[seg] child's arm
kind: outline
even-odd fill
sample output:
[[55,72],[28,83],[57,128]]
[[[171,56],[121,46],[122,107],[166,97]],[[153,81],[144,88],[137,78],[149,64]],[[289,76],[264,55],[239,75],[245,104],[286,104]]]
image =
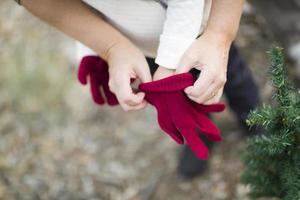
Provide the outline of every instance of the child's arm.
[[148,65],[142,52],[123,35],[93,12],[91,10],[87,5],[80,0],[21,0],[22,5],[35,15],[57,28],[63,32],[81,42],[99,54],[104,59],[108,62],[110,69],[110,84],[111,88],[118,98],[120,104],[124,110],[130,110],[139,109],[145,106],[144,95],[143,93],[134,94],[130,86],[130,79],[132,78],[139,77],[144,82],[152,81]]
[[156,62],[159,66],[161,66],[155,74],[154,79],[159,79],[164,77],[168,74],[171,74],[178,66],[180,60],[184,53],[197,37],[201,26],[203,15],[204,4],[204,0],[167,0],[168,5],[166,15],[166,20],[164,24],[163,31],[160,37],[160,42],[157,53]]
[[217,103],[222,95],[227,75],[227,67],[229,50],[232,42],[234,39],[238,30],[243,7],[244,0],[213,0],[212,3],[211,13],[209,18],[208,25],[203,35],[199,37],[185,53],[180,63],[180,67],[177,69],[176,73],[188,72],[191,68],[196,67],[202,71],[198,79],[193,86],[186,88],[186,92],[190,99],[198,103],[208,104]]

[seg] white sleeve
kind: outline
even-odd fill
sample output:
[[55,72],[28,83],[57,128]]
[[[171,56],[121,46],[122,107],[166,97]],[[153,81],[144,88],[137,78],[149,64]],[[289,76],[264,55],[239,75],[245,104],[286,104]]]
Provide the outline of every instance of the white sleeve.
[[160,36],[160,43],[158,47],[157,54],[155,61],[158,65],[171,69],[176,69],[179,62],[184,53],[196,38],[198,36],[202,22],[204,6],[204,0],[167,0],[168,5],[166,15],[166,19],[164,25],[162,33]]

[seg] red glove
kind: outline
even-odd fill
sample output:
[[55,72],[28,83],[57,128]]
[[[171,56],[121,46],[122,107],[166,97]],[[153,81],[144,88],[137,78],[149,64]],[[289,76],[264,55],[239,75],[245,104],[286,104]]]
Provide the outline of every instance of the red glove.
[[105,102],[100,90],[102,88],[108,104],[112,106],[118,104],[118,102],[116,96],[109,90],[108,83],[109,80],[108,67],[107,63],[98,56],[85,56],[81,61],[79,66],[78,73],[78,79],[81,84],[86,85],[89,76],[91,94],[94,101],[97,104],[103,105]]
[[140,85],[140,90],[146,93],[146,100],[157,109],[158,121],[161,128],[167,133],[179,144],[183,144],[185,140],[190,147],[200,159],[208,159],[208,149],[198,135],[199,131],[211,141],[221,141],[220,133],[218,129],[211,121],[208,117],[208,112],[218,112],[223,111],[225,107],[224,104],[201,105],[190,100],[185,94],[183,90],[187,87],[193,85],[194,81],[192,74],[188,73],[183,73],[153,82],[145,83]]

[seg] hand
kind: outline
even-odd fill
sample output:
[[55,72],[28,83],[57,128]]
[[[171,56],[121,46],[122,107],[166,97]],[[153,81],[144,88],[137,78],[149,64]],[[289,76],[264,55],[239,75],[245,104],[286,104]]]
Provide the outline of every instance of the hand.
[[139,79],[143,82],[149,82],[152,80],[148,64],[142,52],[130,42],[124,41],[116,44],[108,50],[107,56],[107,60],[109,67],[109,85],[110,89],[116,96],[120,104],[124,111],[136,110],[144,108],[147,104],[144,99],[145,95],[143,92],[134,93],[131,87],[131,79]]
[[153,80],[159,80],[165,78],[174,74],[175,72],[175,70],[170,69],[160,66],[159,66],[157,70],[155,72],[153,78]]
[[229,50],[230,49],[231,41],[225,39],[219,34],[209,32],[205,33],[196,40],[185,53],[182,58],[176,71],[176,73],[181,73],[188,72],[190,69],[195,68],[201,71],[199,77],[194,84],[194,85],[186,88],[185,92],[190,99],[198,103],[203,104],[211,104],[219,102],[222,95],[224,86],[226,81],[227,66]]

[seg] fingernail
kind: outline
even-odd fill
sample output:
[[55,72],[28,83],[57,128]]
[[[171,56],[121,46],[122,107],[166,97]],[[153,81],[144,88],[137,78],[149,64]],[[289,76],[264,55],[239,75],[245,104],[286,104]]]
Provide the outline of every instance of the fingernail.
[[189,87],[184,90],[186,92],[184,93],[190,94],[191,92],[191,88]]
[[144,100],[145,95],[146,94],[141,92],[136,95],[142,100],[143,98]]

